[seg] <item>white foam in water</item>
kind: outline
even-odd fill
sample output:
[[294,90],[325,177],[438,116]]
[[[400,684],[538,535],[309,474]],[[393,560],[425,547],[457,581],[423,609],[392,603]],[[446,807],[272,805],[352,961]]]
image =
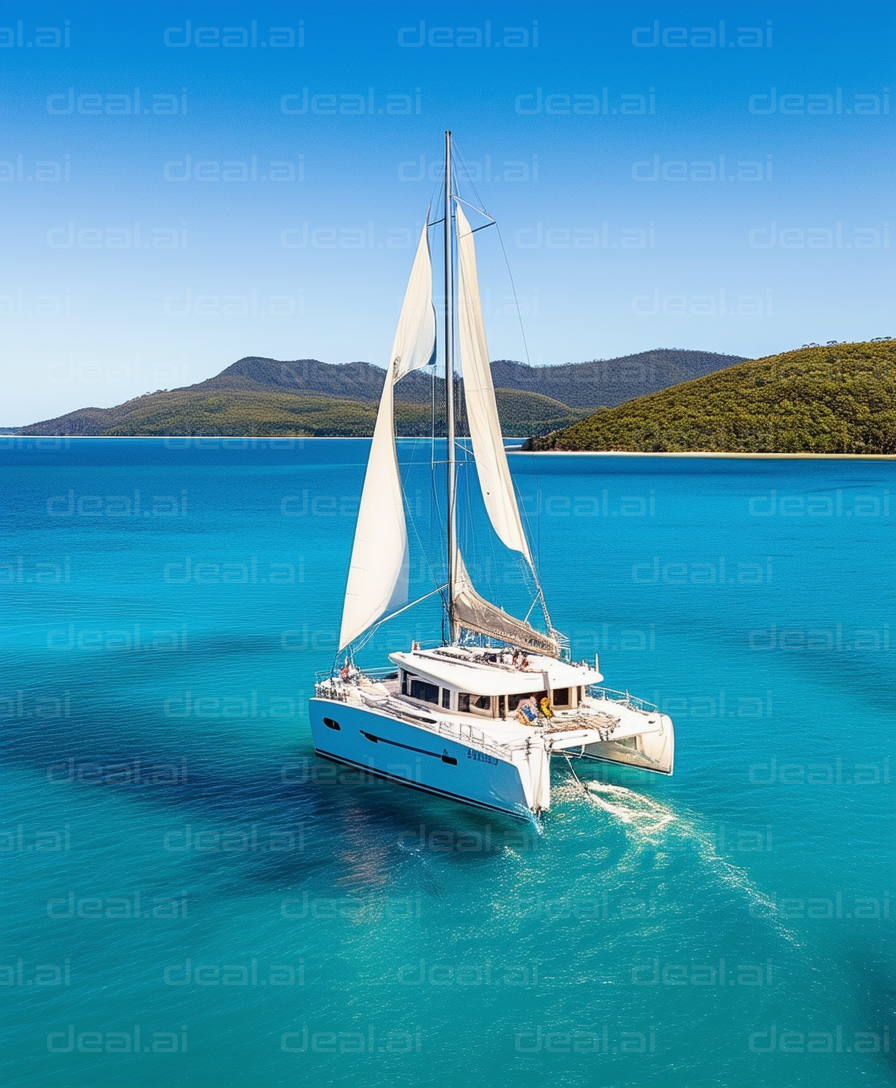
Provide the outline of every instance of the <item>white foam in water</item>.
[[[746,895],[754,906],[762,908],[763,914],[786,940],[799,943],[791,930],[783,924],[777,915],[775,903],[757,887],[745,870],[718,853],[712,832],[699,828],[696,818],[688,818],[650,797],[622,786],[603,782],[589,781],[580,783],[588,800],[625,825],[643,841],[656,843],[660,835],[667,831],[688,839],[694,844],[694,853],[707,866],[713,869],[726,885]],[[574,790],[576,796],[583,796],[582,791]]]
[[627,824],[632,825],[647,838],[664,830],[668,824],[677,821],[678,817],[665,806],[649,797],[634,792],[624,787],[606,783],[590,782],[585,785],[594,802],[602,808]]

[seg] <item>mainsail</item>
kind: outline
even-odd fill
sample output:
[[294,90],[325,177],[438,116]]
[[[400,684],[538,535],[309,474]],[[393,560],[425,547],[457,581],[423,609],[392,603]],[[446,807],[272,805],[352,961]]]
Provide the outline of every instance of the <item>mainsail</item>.
[[466,407],[476,467],[487,512],[497,535],[508,548],[521,552],[531,567],[532,559],[521,521],[505,452],[495,398],[481,307],[473,232],[461,207],[456,205],[458,264],[458,322],[460,354]]
[[408,545],[405,515],[395,442],[393,390],[396,382],[410,371],[429,365],[435,360],[436,344],[435,312],[432,301],[432,274],[427,229],[424,225],[417,249],[395,336],[371,445],[356,527],[341,624],[339,648],[344,648],[386,612],[405,603],[407,595]]
[[[473,231],[461,207],[456,204],[458,264],[458,332],[465,401],[476,468],[486,509],[495,532],[507,547],[522,554],[534,573],[532,558],[521,520],[504,447],[490,367],[480,298]],[[463,627],[535,652],[555,656],[559,655],[559,644],[553,635],[545,635],[486,600],[475,590],[459,551],[454,562],[453,619]]]

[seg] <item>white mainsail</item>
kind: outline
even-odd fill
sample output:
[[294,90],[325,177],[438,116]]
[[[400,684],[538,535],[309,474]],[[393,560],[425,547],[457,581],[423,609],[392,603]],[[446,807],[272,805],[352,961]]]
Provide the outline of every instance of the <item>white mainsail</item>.
[[[486,509],[495,532],[507,547],[520,552],[534,572],[531,554],[522,524],[506,456],[495,397],[481,307],[473,232],[459,203],[456,208],[458,260],[458,326],[460,355],[466,405],[475,464]],[[512,616],[484,598],[475,590],[459,550],[454,563],[453,619],[463,627],[542,654],[557,656],[560,648],[555,637],[539,632],[527,622]]]
[[521,553],[532,567],[532,558],[523,528],[508,466],[496,404],[481,307],[473,232],[461,207],[456,205],[458,264],[458,331],[465,400],[475,462],[485,505],[495,532],[506,546]]
[[432,273],[428,239],[428,226],[424,226],[412,268],[395,336],[371,445],[356,527],[343,609],[339,646],[340,651],[361,634],[387,611],[407,602],[408,545],[405,515],[395,442],[393,389],[396,382],[411,371],[428,365],[434,361],[436,349],[435,313],[432,301]]

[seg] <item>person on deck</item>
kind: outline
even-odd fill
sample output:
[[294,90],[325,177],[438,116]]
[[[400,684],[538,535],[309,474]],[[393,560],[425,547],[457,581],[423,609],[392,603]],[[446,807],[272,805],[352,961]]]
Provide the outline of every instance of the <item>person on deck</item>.
[[537,705],[534,696],[520,702],[517,712],[518,719],[521,723],[530,725],[535,723],[538,717]]
[[540,703],[540,711],[542,716],[548,719],[552,718],[554,716],[549,695],[542,696]]

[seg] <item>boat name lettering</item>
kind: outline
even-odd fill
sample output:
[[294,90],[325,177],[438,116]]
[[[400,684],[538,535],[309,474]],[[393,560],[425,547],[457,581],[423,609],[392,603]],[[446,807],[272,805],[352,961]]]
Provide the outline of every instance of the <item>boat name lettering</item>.
[[467,758],[488,763],[494,765],[498,765],[498,759],[473,749],[467,748]]

